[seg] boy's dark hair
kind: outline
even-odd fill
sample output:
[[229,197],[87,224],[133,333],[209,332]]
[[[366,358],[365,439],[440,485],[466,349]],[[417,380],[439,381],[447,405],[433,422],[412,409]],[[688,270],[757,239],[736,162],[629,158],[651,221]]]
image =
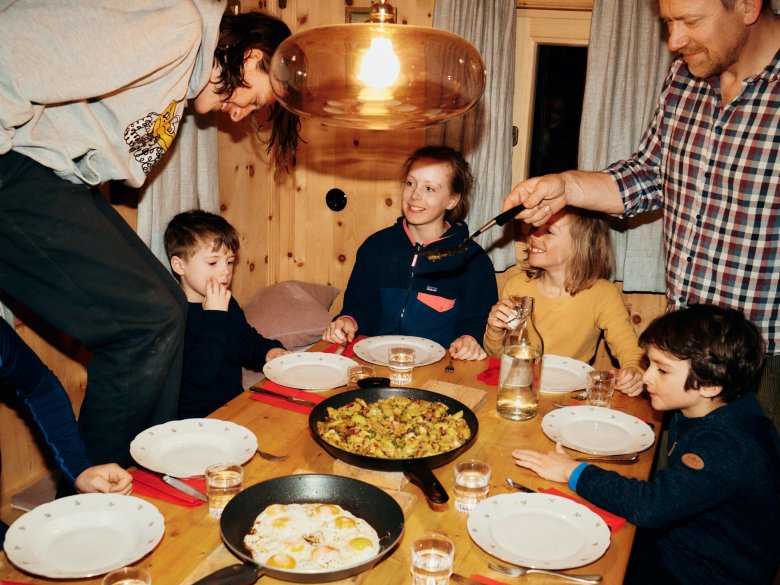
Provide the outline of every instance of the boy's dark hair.
[[[235,15],[227,11],[221,20],[219,36],[214,58],[221,71],[215,90],[219,93],[230,95],[238,88],[246,85],[244,78],[245,53],[252,49],[258,49],[263,52],[262,68],[265,72],[269,72],[271,58],[277,48],[291,33],[289,27],[280,19],[258,12],[249,12]],[[277,102],[270,106],[270,120],[258,122],[253,113],[252,118],[253,126],[261,142],[267,142],[259,135],[265,124],[271,123],[271,133],[267,143],[267,153],[273,152],[275,165],[288,167],[288,163],[294,164],[293,157],[299,138],[300,122],[298,116],[287,110]]]
[[198,209],[180,213],[173,217],[168,224],[164,233],[164,245],[167,257],[169,261],[175,256],[185,260],[189,259],[201,245],[211,245],[214,252],[225,247],[235,254],[238,250],[240,245],[238,233],[232,225],[219,215]]
[[686,390],[699,388],[703,386],[721,386],[723,391],[717,396],[725,402],[729,402],[756,388],[762,368],[765,350],[765,343],[758,329],[738,310],[701,304],[671,312],[655,319],[640,336],[639,345],[646,351],[649,345],[680,360],[688,360],[690,365],[688,377],[685,383]]
[[418,159],[430,159],[447,164],[451,171],[450,191],[460,195],[460,200],[454,208],[445,212],[444,219],[449,222],[460,222],[466,217],[469,207],[469,194],[474,183],[474,179],[468,163],[460,152],[446,146],[425,146],[414,152],[405,162],[402,171],[402,180],[405,181],[412,166]]

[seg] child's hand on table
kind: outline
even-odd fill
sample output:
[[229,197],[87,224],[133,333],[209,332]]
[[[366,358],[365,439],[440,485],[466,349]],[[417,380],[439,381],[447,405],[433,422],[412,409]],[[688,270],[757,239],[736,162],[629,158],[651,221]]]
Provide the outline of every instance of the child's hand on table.
[[471,335],[463,335],[452,342],[449,352],[453,359],[469,360],[481,360],[487,357],[486,353],[477,341]]
[[266,357],[266,363],[276,358],[290,353],[289,351],[283,348],[273,348],[267,352]]
[[629,368],[613,370],[615,375],[615,389],[631,397],[638,396],[643,390],[642,372],[630,366]]
[[545,454],[536,451],[524,449],[517,449],[512,452],[516,465],[522,467],[532,470],[540,476],[551,481],[563,482],[567,482],[572,473],[580,464],[567,455],[560,442],[556,443],[555,451],[550,451]]
[[90,467],[83,471],[75,480],[75,487],[79,493],[94,493],[98,492],[107,493],[118,493],[124,495],[128,495],[132,493],[132,476],[124,469],[115,463],[109,463]]
[[354,338],[357,331],[357,325],[353,319],[345,316],[338,318],[330,323],[323,334],[322,339],[331,343],[337,343],[345,345],[351,342]]

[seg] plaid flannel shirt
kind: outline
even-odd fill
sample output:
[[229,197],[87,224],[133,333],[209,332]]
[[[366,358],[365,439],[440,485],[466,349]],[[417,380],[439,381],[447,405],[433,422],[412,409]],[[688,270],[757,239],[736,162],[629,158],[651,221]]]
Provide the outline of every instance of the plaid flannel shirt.
[[740,94],[726,107],[722,107],[718,76],[703,80],[692,77],[682,59],[674,63],[664,85],[653,121],[644,134],[637,152],[628,161],[618,161],[605,170],[618,184],[623,200],[625,217],[663,207],[667,297],[672,306],[680,307],[703,302],[739,309],[760,328],[768,344],[768,355],[780,354],[778,345],[780,298],[780,54],[779,50],[773,60],[763,71],[745,80]]

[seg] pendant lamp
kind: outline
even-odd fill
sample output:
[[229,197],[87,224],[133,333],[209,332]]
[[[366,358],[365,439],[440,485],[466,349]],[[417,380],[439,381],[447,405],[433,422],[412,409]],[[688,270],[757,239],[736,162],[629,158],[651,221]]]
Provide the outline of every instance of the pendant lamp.
[[482,59],[477,49],[462,37],[439,29],[396,24],[388,21],[394,19],[394,9],[385,2],[373,2],[369,23],[322,26],[296,33],[282,42],[272,57],[270,68],[271,85],[278,100],[283,106],[302,117],[333,126],[378,130],[422,128],[463,114],[475,105],[484,91],[486,74]]

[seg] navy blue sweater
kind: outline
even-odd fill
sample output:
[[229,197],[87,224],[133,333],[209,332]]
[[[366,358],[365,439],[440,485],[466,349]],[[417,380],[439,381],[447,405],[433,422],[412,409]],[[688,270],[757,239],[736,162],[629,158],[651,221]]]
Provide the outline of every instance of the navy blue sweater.
[[576,485],[577,492],[595,504],[624,517],[639,527],[662,529],[658,545],[665,567],[683,584],[745,584],[766,585],[772,583],[780,558],[780,439],[771,421],[762,414],[754,395],[750,393],[700,418],[686,418],[678,412],[674,414],[669,433],[670,454],[667,468],[659,471],[650,482],[627,478],[589,464],[583,471]]
[[[488,314],[498,299],[497,286],[492,262],[482,248],[474,242],[470,242],[466,252],[433,262],[417,254],[424,246],[414,242],[401,216],[394,225],[373,234],[359,248],[345,294],[343,311],[339,314],[353,317],[358,325],[358,334],[369,336],[399,334],[418,336],[433,340],[447,348],[457,338],[463,335],[470,335],[480,342],[484,333]],[[426,245],[424,249],[456,247],[469,235],[466,223],[459,223],[450,227],[440,239]]]
[[78,433],[78,428],[68,396],[58,379],[40,360],[37,356],[24,342],[7,322],[0,318],[0,392],[14,391],[30,410],[33,419],[41,430],[44,440],[53,454],[55,462],[70,483],[92,464],[87,455],[84,445]]
[[242,392],[242,367],[260,371],[265,363],[265,356],[271,349],[284,347],[279,341],[266,339],[247,323],[244,312],[232,297],[227,311],[203,310],[202,303],[189,303],[184,343],[184,357],[178,418],[203,418]]

